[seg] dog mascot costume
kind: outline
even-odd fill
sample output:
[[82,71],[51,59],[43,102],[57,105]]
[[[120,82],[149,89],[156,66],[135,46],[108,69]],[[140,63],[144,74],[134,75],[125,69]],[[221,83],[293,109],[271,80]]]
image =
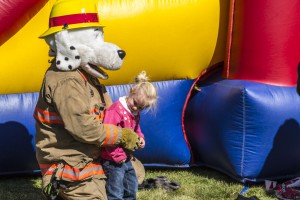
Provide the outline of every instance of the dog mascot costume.
[[98,18],[97,4],[91,0],[57,0],[52,9],[49,21],[49,29],[39,37],[44,38],[50,48],[48,55],[54,57],[45,75],[34,114],[37,132],[35,137],[36,155],[43,177],[43,192],[48,199],[107,199],[105,189],[105,175],[102,168],[100,158],[100,147],[118,145],[130,151],[137,149],[138,139],[137,134],[128,129],[122,129],[115,126],[102,124],[103,112],[112,102],[103,85],[101,85],[98,79],[108,79],[107,74],[98,67],[108,70],[118,70],[122,65],[125,52],[115,45],[111,43],[104,42],[103,29]]

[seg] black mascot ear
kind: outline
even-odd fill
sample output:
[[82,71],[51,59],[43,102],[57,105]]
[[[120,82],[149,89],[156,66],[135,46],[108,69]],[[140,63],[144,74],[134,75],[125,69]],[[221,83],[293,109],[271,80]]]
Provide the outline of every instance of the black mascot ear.
[[296,87],[298,95],[300,96],[300,62],[298,63],[297,76],[298,74],[297,83],[297,89]]
[[69,34],[67,30],[62,30],[64,31],[57,32],[55,35],[55,41],[57,50],[56,55],[56,67],[61,70],[64,71],[69,71],[77,69],[80,66],[81,60],[80,56],[76,48],[72,43],[70,39]]

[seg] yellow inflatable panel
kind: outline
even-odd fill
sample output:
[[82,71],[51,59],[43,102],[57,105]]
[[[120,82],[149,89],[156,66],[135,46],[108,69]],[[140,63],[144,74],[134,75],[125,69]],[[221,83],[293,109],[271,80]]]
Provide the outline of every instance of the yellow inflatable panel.
[[0,94],[22,93],[27,92],[35,92],[40,90],[44,73],[49,66],[48,47],[45,41],[38,38],[48,27],[48,20],[50,11],[54,1],[49,1],[29,22],[12,37],[0,46],[0,65],[1,69],[0,78]]
[[[110,79],[101,82],[107,85],[124,84],[129,83],[136,74],[142,70],[146,70],[150,76],[152,81],[170,80],[179,79],[192,79],[197,77],[202,71],[208,67],[210,63],[215,50],[218,34],[220,9],[219,0],[177,0],[171,1],[135,0],[117,1],[99,0],[99,12],[101,23],[105,25],[105,41],[114,43],[121,47],[127,53],[124,64],[120,70],[108,72]],[[0,48],[0,64],[1,68],[0,79],[0,94],[31,92],[38,91],[41,85],[43,76],[46,70],[49,66],[48,47],[42,39],[37,38],[48,29],[48,24],[49,16],[54,0],[50,0],[40,11],[37,15],[30,20],[20,31],[3,44]]]

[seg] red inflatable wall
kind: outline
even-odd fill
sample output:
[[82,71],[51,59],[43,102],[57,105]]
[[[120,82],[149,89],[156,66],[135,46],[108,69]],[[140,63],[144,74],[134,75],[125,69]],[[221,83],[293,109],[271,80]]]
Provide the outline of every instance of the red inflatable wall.
[[9,0],[11,1],[4,0],[0,0],[0,45],[1,45],[8,39],[13,35],[36,14],[39,10],[47,1],[48,0]]
[[225,60],[225,69],[223,74],[225,78],[232,79],[238,79],[255,81],[268,84],[286,86],[295,86],[297,78],[297,66],[300,61],[300,0],[231,0],[227,48],[227,52]]

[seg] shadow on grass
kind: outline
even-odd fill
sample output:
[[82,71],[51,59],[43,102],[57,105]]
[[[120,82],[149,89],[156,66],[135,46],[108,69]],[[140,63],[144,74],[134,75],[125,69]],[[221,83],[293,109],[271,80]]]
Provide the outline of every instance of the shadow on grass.
[[11,200],[32,200],[37,199],[35,200],[40,200],[44,199],[43,195],[41,191],[41,176],[37,175],[20,175],[16,176],[4,176],[0,177],[0,199]]

